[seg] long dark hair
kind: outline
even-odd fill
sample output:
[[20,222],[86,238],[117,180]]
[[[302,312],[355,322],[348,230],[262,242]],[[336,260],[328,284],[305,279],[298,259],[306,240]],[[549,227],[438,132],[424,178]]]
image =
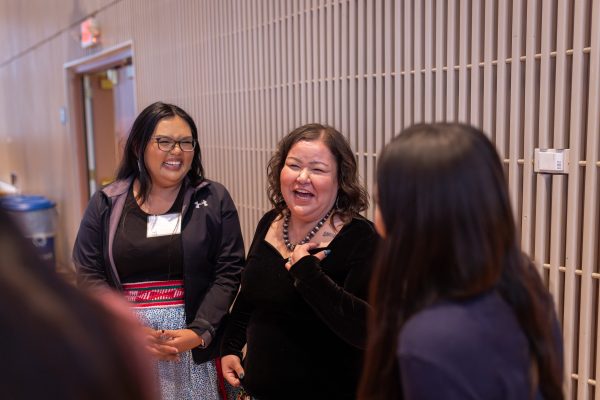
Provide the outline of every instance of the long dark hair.
[[142,344],[134,342],[129,325],[121,325],[121,319],[95,300],[64,281],[47,265],[37,258],[34,247],[22,237],[18,229],[8,216],[0,209],[0,316],[0,323],[4,328],[0,334],[0,340],[7,345],[2,350],[2,365],[0,369],[0,386],[4,398],[17,398],[96,399],[155,399],[152,376],[140,362],[152,360],[136,360],[135,354],[143,350]]
[[182,109],[176,105],[160,102],[155,102],[144,109],[136,118],[131,128],[124,150],[124,154],[117,172],[117,180],[132,178],[137,179],[140,184],[138,196],[140,200],[143,204],[151,190],[152,183],[146,167],[144,157],[144,152],[153,135],[157,125],[161,120],[172,118],[178,116],[184,120],[189,126],[193,137],[197,144],[194,150],[194,155],[190,170],[187,175],[192,185],[196,185],[204,179],[204,171],[201,159],[200,146],[198,142],[198,135],[197,128],[192,118]]
[[334,216],[339,216],[344,222],[348,222],[351,218],[368,208],[369,203],[368,194],[359,181],[356,161],[352,151],[345,137],[338,131],[332,127],[320,124],[313,123],[301,126],[288,133],[278,144],[275,152],[267,165],[268,185],[267,192],[270,202],[280,216],[287,207],[281,192],[280,175],[285,163],[288,153],[293,145],[301,141],[312,141],[321,140],[331,152],[337,164],[338,194],[337,192],[336,208],[333,213]]
[[411,316],[438,299],[464,299],[496,288],[515,313],[528,341],[539,379],[539,387],[545,399],[562,399],[560,356],[556,353],[552,325],[552,301],[531,261],[523,255],[519,247],[506,183],[501,162],[493,145],[481,131],[469,126],[458,124],[430,124],[414,126],[404,131],[385,147],[378,162],[377,185],[378,207],[385,225],[386,237],[381,241],[370,290],[370,302],[374,308],[369,318],[369,334],[365,364],[359,399],[399,398],[401,394],[398,366],[395,358],[398,335],[404,324]]

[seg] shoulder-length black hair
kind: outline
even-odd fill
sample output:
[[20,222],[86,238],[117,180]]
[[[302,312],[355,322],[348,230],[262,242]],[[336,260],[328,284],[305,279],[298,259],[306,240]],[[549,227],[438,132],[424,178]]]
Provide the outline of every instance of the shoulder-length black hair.
[[494,146],[486,136],[476,128],[460,124],[441,123],[417,125],[404,131],[388,144],[380,156],[377,173],[377,195],[379,208],[387,236],[381,241],[370,289],[370,302],[374,309],[369,318],[369,334],[365,364],[359,399],[399,398],[401,390],[397,362],[395,358],[398,335],[404,324],[411,316],[438,299],[465,299],[495,288],[514,311],[530,345],[530,349],[539,378],[539,387],[545,399],[562,399],[560,356],[556,353],[553,332],[552,302],[532,262],[522,254],[517,241],[515,225],[502,165]]
[[356,159],[345,137],[333,127],[316,123],[312,123],[298,127],[286,135],[278,144],[276,149],[267,166],[268,184],[267,193],[270,201],[278,215],[282,215],[287,206],[281,193],[280,176],[288,154],[293,145],[301,141],[314,141],[321,140],[331,152],[337,164],[338,190],[335,209],[332,215],[341,217],[342,221],[347,222],[353,217],[368,208],[369,202],[368,193],[360,182],[358,176]]
[[139,180],[140,186],[139,195],[139,200],[143,203],[146,199],[151,189],[152,183],[145,164],[144,155],[145,150],[152,137],[159,122],[164,119],[168,119],[177,116],[183,119],[189,126],[193,137],[197,144],[194,149],[194,155],[190,170],[187,175],[192,185],[196,185],[204,179],[204,171],[201,160],[200,146],[198,142],[198,135],[197,128],[191,116],[178,106],[171,104],[160,102],[155,102],[144,109],[136,118],[131,128],[124,150],[124,154],[117,173],[117,180],[132,178]]

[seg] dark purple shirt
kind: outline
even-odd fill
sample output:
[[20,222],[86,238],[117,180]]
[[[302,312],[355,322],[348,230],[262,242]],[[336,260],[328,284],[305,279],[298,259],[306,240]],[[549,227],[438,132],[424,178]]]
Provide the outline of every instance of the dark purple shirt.
[[[538,389],[532,391],[530,376],[531,360],[527,338],[521,328],[513,311],[497,292],[493,291],[462,302],[443,301],[425,309],[409,319],[400,333],[397,353],[404,399],[437,399],[454,400],[483,399],[487,400],[502,399],[529,399],[535,391],[537,399],[542,399]],[[560,337],[558,325],[555,317],[556,333]],[[557,339],[557,347],[561,346]]]

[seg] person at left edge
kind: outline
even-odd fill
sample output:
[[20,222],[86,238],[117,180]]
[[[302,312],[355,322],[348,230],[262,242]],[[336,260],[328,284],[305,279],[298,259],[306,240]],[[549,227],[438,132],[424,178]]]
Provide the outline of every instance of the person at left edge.
[[148,329],[150,351],[158,358],[157,367],[162,399],[186,399],[190,398],[217,399],[225,393],[216,366],[220,337],[225,317],[237,291],[244,262],[244,248],[237,211],[227,190],[221,184],[204,178],[196,124],[185,111],[174,105],[157,102],[144,109],[135,120],[126,144],[116,181],[94,194],[85,212],[76,240],[73,253],[79,284],[86,287],[109,286],[123,292]]

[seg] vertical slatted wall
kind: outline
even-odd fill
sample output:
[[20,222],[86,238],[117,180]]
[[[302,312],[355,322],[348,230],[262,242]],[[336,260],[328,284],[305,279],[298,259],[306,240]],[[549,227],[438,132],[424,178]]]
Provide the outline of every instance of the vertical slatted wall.
[[[599,216],[598,205],[600,134],[600,0],[501,1],[427,0],[420,1],[360,0],[335,1],[315,0],[249,1],[204,1],[207,11],[200,22],[203,27],[199,66],[202,104],[199,110],[201,131],[214,133],[206,137],[205,150],[210,173],[231,186],[240,209],[246,240],[251,238],[256,221],[268,207],[265,192],[265,165],[278,139],[294,127],[307,122],[318,121],[334,125],[347,135],[356,153],[361,173],[368,188],[372,189],[377,154],[390,138],[412,123],[424,121],[460,121],[480,126],[495,141],[504,163],[523,248],[534,257],[555,298],[564,330],[568,399],[600,399],[600,391],[595,390],[600,364],[598,349]],[[534,174],[532,153],[535,148],[571,148],[572,161],[568,175]]]
[[[299,124],[316,121],[334,125],[350,138],[366,186],[371,191],[378,151],[404,127],[420,121],[462,121],[482,127],[496,144],[504,163],[523,248],[538,261],[540,271],[554,296],[564,333],[567,398],[600,400],[596,387],[600,374],[598,314],[600,271],[599,259],[600,77],[600,0],[79,0],[54,0],[52,7],[42,1],[29,11],[20,0],[4,0],[0,5],[0,51],[0,138],[11,165],[22,173],[30,189],[52,195],[65,207],[61,221],[71,240],[79,224],[63,188],[72,188],[73,165],[70,156],[50,157],[46,149],[51,145],[53,156],[71,152],[73,140],[56,120],[56,110],[67,101],[60,89],[64,78],[61,64],[103,49],[80,49],[76,39],[79,20],[94,14],[102,26],[102,46],[106,48],[131,40],[133,44],[138,109],[158,99],[181,104],[198,122],[208,175],[228,186],[240,211],[245,239],[248,245],[259,217],[270,207],[265,194],[267,162],[279,138]],[[567,175],[534,174],[532,166],[533,148],[571,148],[571,164]],[[61,178],[59,185],[37,171],[47,171]],[[71,243],[62,243],[60,253],[66,261]]]

